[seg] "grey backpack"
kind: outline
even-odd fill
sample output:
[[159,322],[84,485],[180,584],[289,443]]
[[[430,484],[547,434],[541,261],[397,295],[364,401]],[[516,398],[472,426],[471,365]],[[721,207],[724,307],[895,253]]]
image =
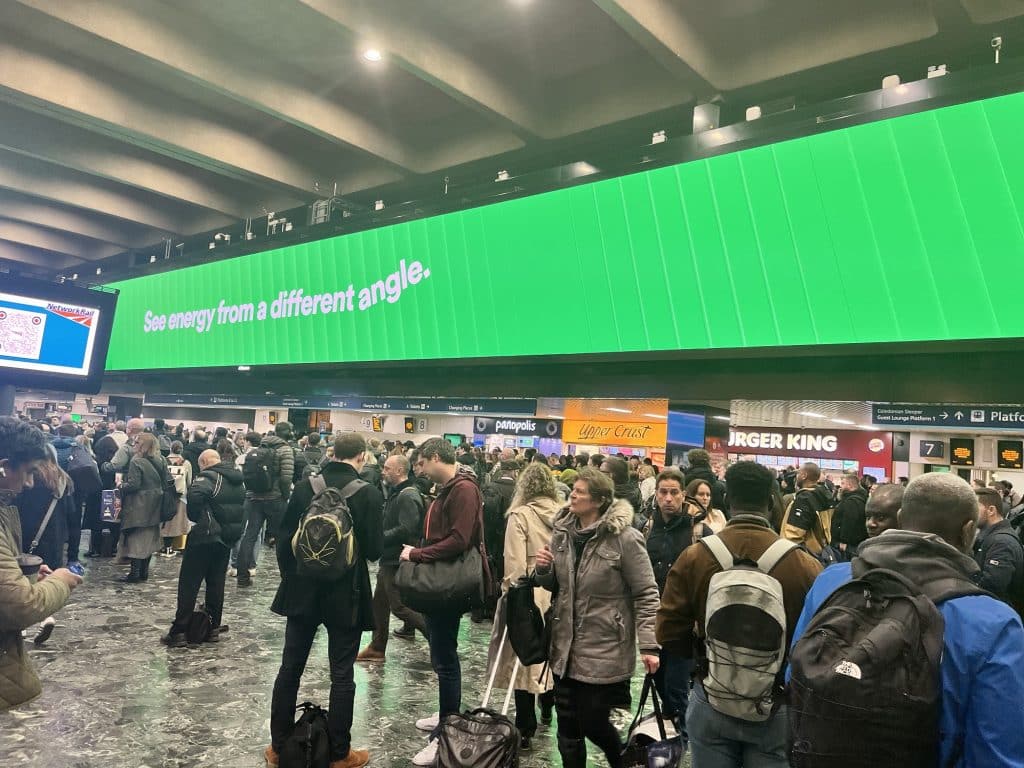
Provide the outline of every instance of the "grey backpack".
[[716,535],[702,538],[701,542],[720,563],[722,571],[713,575],[710,582],[705,618],[707,672],[703,684],[708,701],[715,710],[726,715],[750,722],[764,722],[771,717],[778,683],[786,656],[787,625],[782,586],[771,574],[780,561],[798,546],[782,538],[772,544],[756,562],[735,558],[720,537]]

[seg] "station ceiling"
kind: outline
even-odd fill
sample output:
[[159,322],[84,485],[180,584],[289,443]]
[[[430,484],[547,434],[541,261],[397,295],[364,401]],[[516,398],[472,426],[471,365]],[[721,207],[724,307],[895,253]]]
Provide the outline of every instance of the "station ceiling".
[[698,102],[754,103],[763,98],[823,94],[877,84],[883,74],[909,67],[903,79],[921,79],[926,65],[967,49],[990,60],[989,37],[1005,28],[1023,29],[1024,7],[1015,0],[867,0],[855,3],[790,0],[367,0],[166,0],[0,0],[0,262],[61,270],[158,243],[337,194],[385,193],[408,183],[495,165],[488,172],[558,150],[570,155],[576,138],[639,146],[652,127],[687,132],[686,111]]

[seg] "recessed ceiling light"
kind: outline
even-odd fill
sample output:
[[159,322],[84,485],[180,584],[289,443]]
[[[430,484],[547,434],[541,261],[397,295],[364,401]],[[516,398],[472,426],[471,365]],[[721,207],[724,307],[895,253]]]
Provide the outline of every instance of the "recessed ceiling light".
[[382,54],[380,50],[375,48],[367,48],[362,54],[364,59],[371,62],[378,62],[382,60]]
[[603,410],[613,412],[627,414],[633,413],[631,410],[614,407],[608,407]]
[[251,367],[247,365],[239,365],[237,369],[239,371],[243,372],[250,371]]

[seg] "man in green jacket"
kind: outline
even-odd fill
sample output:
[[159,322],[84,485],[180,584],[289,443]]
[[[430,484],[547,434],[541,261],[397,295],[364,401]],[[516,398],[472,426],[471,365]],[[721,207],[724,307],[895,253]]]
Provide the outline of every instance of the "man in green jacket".
[[31,425],[9,417],[0,417],[0,712],[33,699],[41,693],[41,684],[26,655],[21,634],[22,630],[55,613],[67,603],[72,589],[81,583],[81,578],[64,568],[52,571],[43,564],[35,574],[26,577],[18,560],[22,535],[18,511],[13,504],[14,499],[22,490],[32,487],[35,473],[48,456],[47,442],[43,433]]

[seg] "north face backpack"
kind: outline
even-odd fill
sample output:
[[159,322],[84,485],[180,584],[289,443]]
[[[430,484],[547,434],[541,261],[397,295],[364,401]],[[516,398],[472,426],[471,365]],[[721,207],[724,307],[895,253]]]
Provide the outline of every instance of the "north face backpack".
[[966,580],[946,580],[919,586],[892,570],[874,569],[836,589],[818,610],[792,651],[789,697],[790,763],[795,768],[861,768],[872,765],[891,765],[903,768],[934,768],[938,763],[939,721],[942,698],[940,663],[943,651],[944,620],[935,603],[961,596],[987,593]]
[[330,768],[330,739],[328,727],[328,713],[320,707],[309,702],[305,702],[296,708],[302,713],[282,745],[278,761],[279,768]]
[[255,447],[246,453],[243,462],[242,469],[243,479],[246,490],[255,493],[265,493],[273,491],[280,473],[278,456],[274,449],[262,447]]
[[349,499],[368,484],[364,480],[355,479],[340,489],[328,486],[322,475],[316,474],[308,478],[314,494],[307,511],[301,519],[292,541],[292,548],[296,561],[297,574],[325,581],[333,581],[341,578],[352,569],[358,556],[353,521],[348,504]]
[[750,722],[765,722],[771,717],[786,655],[787,625],[782,586],[771,574],[780,561],[798,546],[782,538],[772,544],[756,562],[735,557],[718,535],[701,538],[701,542],[718,561],[722,570],[711,577],[705,616],[705,645],[708,671],[702,683],[709,702],[716,712]]

